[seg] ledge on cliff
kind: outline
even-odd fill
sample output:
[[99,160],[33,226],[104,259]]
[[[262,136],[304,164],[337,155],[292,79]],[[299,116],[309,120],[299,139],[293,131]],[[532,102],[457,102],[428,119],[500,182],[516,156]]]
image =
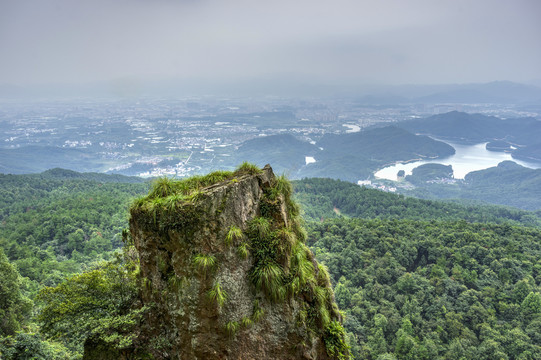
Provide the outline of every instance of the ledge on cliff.
[[275,177],[269,165],[261,169],[246,163],[233,172],[217,172],[180,181],[158,179],[148,195],[135,201],[130,210],[130,234],[139,255],[141,284],[141,302],[149,308],[139,334],[134,355],[158,359],[347,359],[349,355],[338,310],[326,268],[316,262],[310,249],[305,245],[306,233],[302,226],[298,207],[291,199],[292,185],[283,177]]

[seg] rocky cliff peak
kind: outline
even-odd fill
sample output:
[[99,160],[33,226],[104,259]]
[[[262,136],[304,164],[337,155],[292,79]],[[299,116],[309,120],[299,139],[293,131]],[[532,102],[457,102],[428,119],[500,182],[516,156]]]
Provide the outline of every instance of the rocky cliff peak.
[[302,227],[298,207],[291,199],[291,184],[283,177],[276,177],[269,165],[261,169],[245,163],[234,172],[217,172],[180,181],[159,179],[147,196],[136,201],[130,211],[130,233],[139,254],[142,283],[142,303],[149,308],[140,336],[148,347],[147,354],[158,359],[338,359],[348,358],[340,314],[336,305],[328,274],[324,266],[316,262],[312,253],[305,243],[306,234]]

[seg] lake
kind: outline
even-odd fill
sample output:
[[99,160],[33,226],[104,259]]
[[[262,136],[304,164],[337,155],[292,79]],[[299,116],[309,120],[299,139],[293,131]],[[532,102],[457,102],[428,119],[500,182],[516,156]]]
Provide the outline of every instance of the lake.
[[541,168],[541,164],[525,162],[513,159],[509,153],[490,151],[486,150],[486,142],[474,145],[462,145],[439,139],[434,139],[446,143],[455,148],[455,154],[446,158],[425,160],[402,164],[401,163],[386,167],[376,172],[375,177],[392,180],[397,180],[397,171],[404,170],[407,175],[411,175],[412,170],[420,165],[430,163],[437,163],[445,165],[452,165],[455,179],[463,179],[469,172],[486,169],[492,167],[497,166],[500,162],[508,160],[513,161],[525,167],[537,169]]

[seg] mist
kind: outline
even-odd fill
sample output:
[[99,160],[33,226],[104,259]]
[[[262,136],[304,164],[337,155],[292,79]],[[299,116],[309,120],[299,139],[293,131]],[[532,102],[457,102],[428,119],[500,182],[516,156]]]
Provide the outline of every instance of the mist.
[[138,91],[144,87],[172,84],[189,88],[203,84],[207,87],[238,87],[270,84],[301,88],[317,84],[323,87],[339,88],[373,84],[412,84],[474,83],[502,80],[531,83],[541,78],[541,44],[539,40],[541,3],[534,0],[495,1],[491,0],[471,1],[348,1],[287,1],[259,2],[243,0],[220,1],[214,0],[107,1],[30,0],[26,1],[1,1],[0,6],[0,83],[28,87],[62,84],[72,86],[83,84],[107,83],[113,91]]

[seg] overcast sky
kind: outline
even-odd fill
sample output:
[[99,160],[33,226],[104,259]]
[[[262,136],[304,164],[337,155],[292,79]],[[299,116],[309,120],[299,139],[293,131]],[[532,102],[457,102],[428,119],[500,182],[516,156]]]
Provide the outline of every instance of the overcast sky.
[[496,80],[527,82],[541,79],[541,1],[537,0],[294,0],[103,0],[0,0],[0,83],[23,85],[50,83],[82,83],[108,81],[140,81],[170,79],[216,79],[220,81],[246,81],[251,79],[296,78],[332,84],[370,83],[377,84],[486,82]]

